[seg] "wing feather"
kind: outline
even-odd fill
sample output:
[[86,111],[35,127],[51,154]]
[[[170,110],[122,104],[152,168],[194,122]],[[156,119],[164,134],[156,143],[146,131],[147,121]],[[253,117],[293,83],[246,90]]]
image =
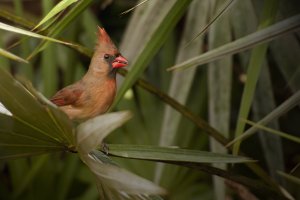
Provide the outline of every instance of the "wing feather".
[[83,90],[79,88],[73,86],[69,86],[69,87],[64,88],[56,93],[50,100],[50,101],[58,106],[63,106],[76,104],[76,103],[79,99],[83,92]]

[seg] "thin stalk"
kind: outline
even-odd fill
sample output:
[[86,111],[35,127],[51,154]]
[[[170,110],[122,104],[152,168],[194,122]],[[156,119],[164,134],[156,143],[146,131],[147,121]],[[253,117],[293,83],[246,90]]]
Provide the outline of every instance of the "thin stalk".
[[[268,46],[267,42],[253,49],[250,59],[250,61],[247,72],[247,79],[245,87],[243,91],[242,97],[238,119],[244,118],[245,120],[248,116],[252,103],[256,86],[263,62],[265,61],[265,57]],[[269,0],[265,1],[263,17],[258,28],[258,30],[262,29],[272,24],[275,19],[277,11],[279,4],[279,0]],[[245,127],[245,122],[238,120],[237,128],[236,127],[235,136],[236,137],[240,136],[243,132]],[[241,142],[235,143],[233,147],[233,154],[237,154],[239,150]]]

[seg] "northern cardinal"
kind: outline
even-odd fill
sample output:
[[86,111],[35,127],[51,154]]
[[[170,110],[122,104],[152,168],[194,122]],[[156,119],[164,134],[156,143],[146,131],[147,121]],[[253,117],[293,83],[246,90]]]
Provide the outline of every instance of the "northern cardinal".
[[122,56],[104,29],[99,27],[98,30],[98,41],[88,70],[81,80],[58,91],[50,100],[68,115],[70,119],[79,121],[88,119],[104,113],[109,109],[114,99],[116,91],[116,73],[117,69],[126,66],[128,63],[126,59]]

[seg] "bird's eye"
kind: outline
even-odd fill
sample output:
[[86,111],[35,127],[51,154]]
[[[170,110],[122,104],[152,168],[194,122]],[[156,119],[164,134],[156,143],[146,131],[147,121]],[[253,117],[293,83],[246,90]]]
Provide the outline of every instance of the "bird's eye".
[[109,58],[109,55],[108,54],[104,54],[104,58],[107,59]]

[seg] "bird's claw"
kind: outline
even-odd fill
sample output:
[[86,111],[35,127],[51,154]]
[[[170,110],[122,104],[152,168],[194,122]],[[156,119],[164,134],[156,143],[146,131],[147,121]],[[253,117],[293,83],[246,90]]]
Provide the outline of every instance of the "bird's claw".
[[106,143],[102,142],[101,147],[101,151],[105,153],[107,156],[109,152],[109,147]]

